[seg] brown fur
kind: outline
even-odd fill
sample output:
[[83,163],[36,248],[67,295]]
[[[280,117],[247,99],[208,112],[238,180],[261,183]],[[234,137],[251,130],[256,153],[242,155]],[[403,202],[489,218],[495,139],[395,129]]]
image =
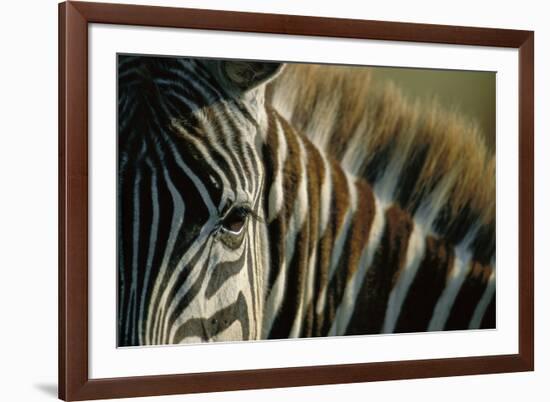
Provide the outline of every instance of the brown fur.
[[[307,161],[307,166],[309,205],[310,213],[308,214],[309,218],[307,221],[310,236],[308,248],[308,254],[310,258],[314,258],[314,253],[317,253],[317,245],[319,241],[319,224],[321,188],[321,184],[324,179],[325,173],[321,156],[316,148],[308,141],[304,141],[304,147],[308,156]],[[313,335],[314,315],[314,310],[307,305],[306,291],[304,291],[302,297],[303,307],[305,310],[305,317],[304,324],[301,331],[300,337]],[[317,277],[315,267],[312,268],[314,272],[309,272],[308,266],[306,281],[311,274],[314,281]]]
[[397,164],[399,177],[394,201],[413,215],[424,201],[441,211],[439,232],[456,243],[466,236],[465,231],[456,227],[468,227],[473,223],[487,227],[490,239],[485,241],[494,243],[495,207],[495,157],[486,147],[482,134],[477,127],[455,113],[444,110],[434,102],[422,104],[408,100],[391,84],[373,85],[370,70],[362,67],[352,67],[291,64],[286,66],[281,75],[269,85],[266,99],[300,132],[309,138],[330,156],[341,162],[345,169],[375,185],[391,163]]
[[438,300],[445,287],[447,278],[452,270],[455,256],[452,248],[450,248],[446,242],[428,235],[426,239],[426,250],[422,261],[419,267],[418,272],[410,288],[404,303],[397,323],[395,328],[395,332],[409,332],[426,331],[428,327],[433,311]]
[[[390,293],[399,279],[404,268],[409,239],[415,224],[421,224],[428,234],[425,253],[395,326],[396,332],[426,331],[435,305],[445,285],[454,260],[454,247],[469,234],[478,231],[471,246],[473,259],[488,269],[481,275],[479,269],[472,271],[461,290],[449,318],[448,327],[466,328],[492,268],[487,265],[494,252],[495,198],[495,171],[494,156],[487,149],[478,130],[457,115],[443,110],[435,103],[422,104],[408,101],[391,85],[371,86],[368,69],[309,65],[290,65],[267,89],[268,110],[275,116],[280,115],[288,152],[283,172],[284,201],[276,219],[269,225],[272,263],[277,264],[285,253],[286,233],[297,202],[300,183],[307,175],[308,214],[296,238],[294,256],[287,263],[283,301],[269,336],[275,339],[288,337],[296,317],[304,317],[299,336],[326,336],[334,323],[347,285],[358,268],[362,250],[368,242],[374,213],[376,195],[384,211],[385,221],[382,237],[360,287],[350,321],[343,330],[348,334],[378,333],[382,329]],[[324,232],[318,233],[322,179],[331,177],[329,222]],[[346,225],[345,235],[334,273],[329,280],[332,256],[339,234]],[[273,133],[269,132],[267,154],[276,154],[278,145]],[[310,276],[314,277],[311,301],[307,305],[306,285]],[[307,155],[305,172],[299,162],[300,141]],[[317,259],[314,269],[308,264],[315,251]],[[319,151],[328,159],[328,172],[324,167]],[[356,203],[355,213],[347,219],[352,201]],[[346,172],[356,176],[354,184],[347,179]],[[354,186],[357,198],[351,196],[349,185]],[[270,284],[280,271],[275,266]],[[490,325],[490,316],[483,323]]]
[[[413,228],[413,224],[409,216],[395,205],[385,211],[386,223],[383,237],[377,251],[372,264],[369,268],[357,300],[354,312],[346,333],[350,335],[369,334],[379,333],[383,324],[389,296],[401,269],[405,261],[408,243]],[[363,319],[368,316],[368,320]]]
[[345,289],[347,285],[352,279],[355,272],[359,269],[361,255],[369,240],[370,231],[374,217],[375,211],[375,206],[374,197],[369,185],[363,180],[358,180],[354,185],[357,189],[358,204],[348,231],[343,250],[334,275],[328,287],[328,300],[325,313],[325,325],[320,334],[327,334],[330,328],[327,323],[333,323],[338,308],[341,304]]
[[469,271],[463,284],[457,296],[445,326],[445,330],[458,330],[467,328],[470,319],[489,282],[490,277],[493,270],[493,266],[484,266],[474,261],[471,263]]

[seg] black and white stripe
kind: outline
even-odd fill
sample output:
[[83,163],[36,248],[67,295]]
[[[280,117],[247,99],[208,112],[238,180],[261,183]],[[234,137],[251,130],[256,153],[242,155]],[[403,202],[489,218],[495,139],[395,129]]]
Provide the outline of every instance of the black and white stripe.
[[[222,90],[210,84],[216,80],[207,66],[191,60],[120,57],[119,70],[119,287],[119,345],[161,344],[218,339],[259,338],[263,296],[258,283],[264,262],[261,254],[265,241],[259,216],[245,217],[247,224],[235,232],[225,227],[222,222],[239,208],[256,209],[261,199],[262,186],[260,161],[253,151],[257,134],[257,122],[248,106],[238,103]],[[254,131],[248,139],[239,134],[244,131]]]
[[250,339],[301,337],[495,327],[495,283],[494,262],[477,258],[476,249],[487,250],[478,225],[460,229],[461,235],[446,239],[438,234],[446,186],[433,187],[413,211],[401,208],[396,196],[405,163],[390,166],[372,180],[349,173],[338,160],[297,131],[264,100],[265,83],[276,75],[281,66],[273,63],[220,61],[192,59],[119,56],[119,181],[118,185],[119,319],[119,346]]

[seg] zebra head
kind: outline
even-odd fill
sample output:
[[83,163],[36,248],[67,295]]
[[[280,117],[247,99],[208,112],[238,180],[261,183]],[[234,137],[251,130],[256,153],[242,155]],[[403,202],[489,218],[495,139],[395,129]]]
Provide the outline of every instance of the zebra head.
[[258,339],[261,335],[265,274],[268,262],[263,206],[264,172],[261,155],[267,120],[264,105],[264,84],[278,73],[280,65],[275,63],[125,56],[118,56],[118,131],[119,151],[118,194],[118,249],[119,261],[118,346],[143,345],[219,340]]

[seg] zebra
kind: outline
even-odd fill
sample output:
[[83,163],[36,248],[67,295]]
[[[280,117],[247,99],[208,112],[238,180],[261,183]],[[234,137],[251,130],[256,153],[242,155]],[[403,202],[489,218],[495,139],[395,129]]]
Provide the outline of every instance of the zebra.
[[118,174],[117,197],[118,306],[118,346],[126,346],[452,330],[496,327],[494,160],[477,131],[459,118],[438,109],[435,104],[429,106],[407,102],[392,88],[372,90],[366,69],[309,66],[257,61],[118,55]]

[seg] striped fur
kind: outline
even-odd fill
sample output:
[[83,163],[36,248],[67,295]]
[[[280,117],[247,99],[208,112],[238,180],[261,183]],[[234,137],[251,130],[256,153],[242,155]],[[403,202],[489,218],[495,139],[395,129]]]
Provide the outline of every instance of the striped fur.
[[362,70],[326,67],[290,66],[277,76],[280,66],[270,63],[120,56],[119,64],[119,332],[120,346],[204,341],[301,337],[495,327],[494,223],[494,162],[476,132],[456,117],[433,108],[423,113],[419,105],[411,106],[392,89],[373,90]]

